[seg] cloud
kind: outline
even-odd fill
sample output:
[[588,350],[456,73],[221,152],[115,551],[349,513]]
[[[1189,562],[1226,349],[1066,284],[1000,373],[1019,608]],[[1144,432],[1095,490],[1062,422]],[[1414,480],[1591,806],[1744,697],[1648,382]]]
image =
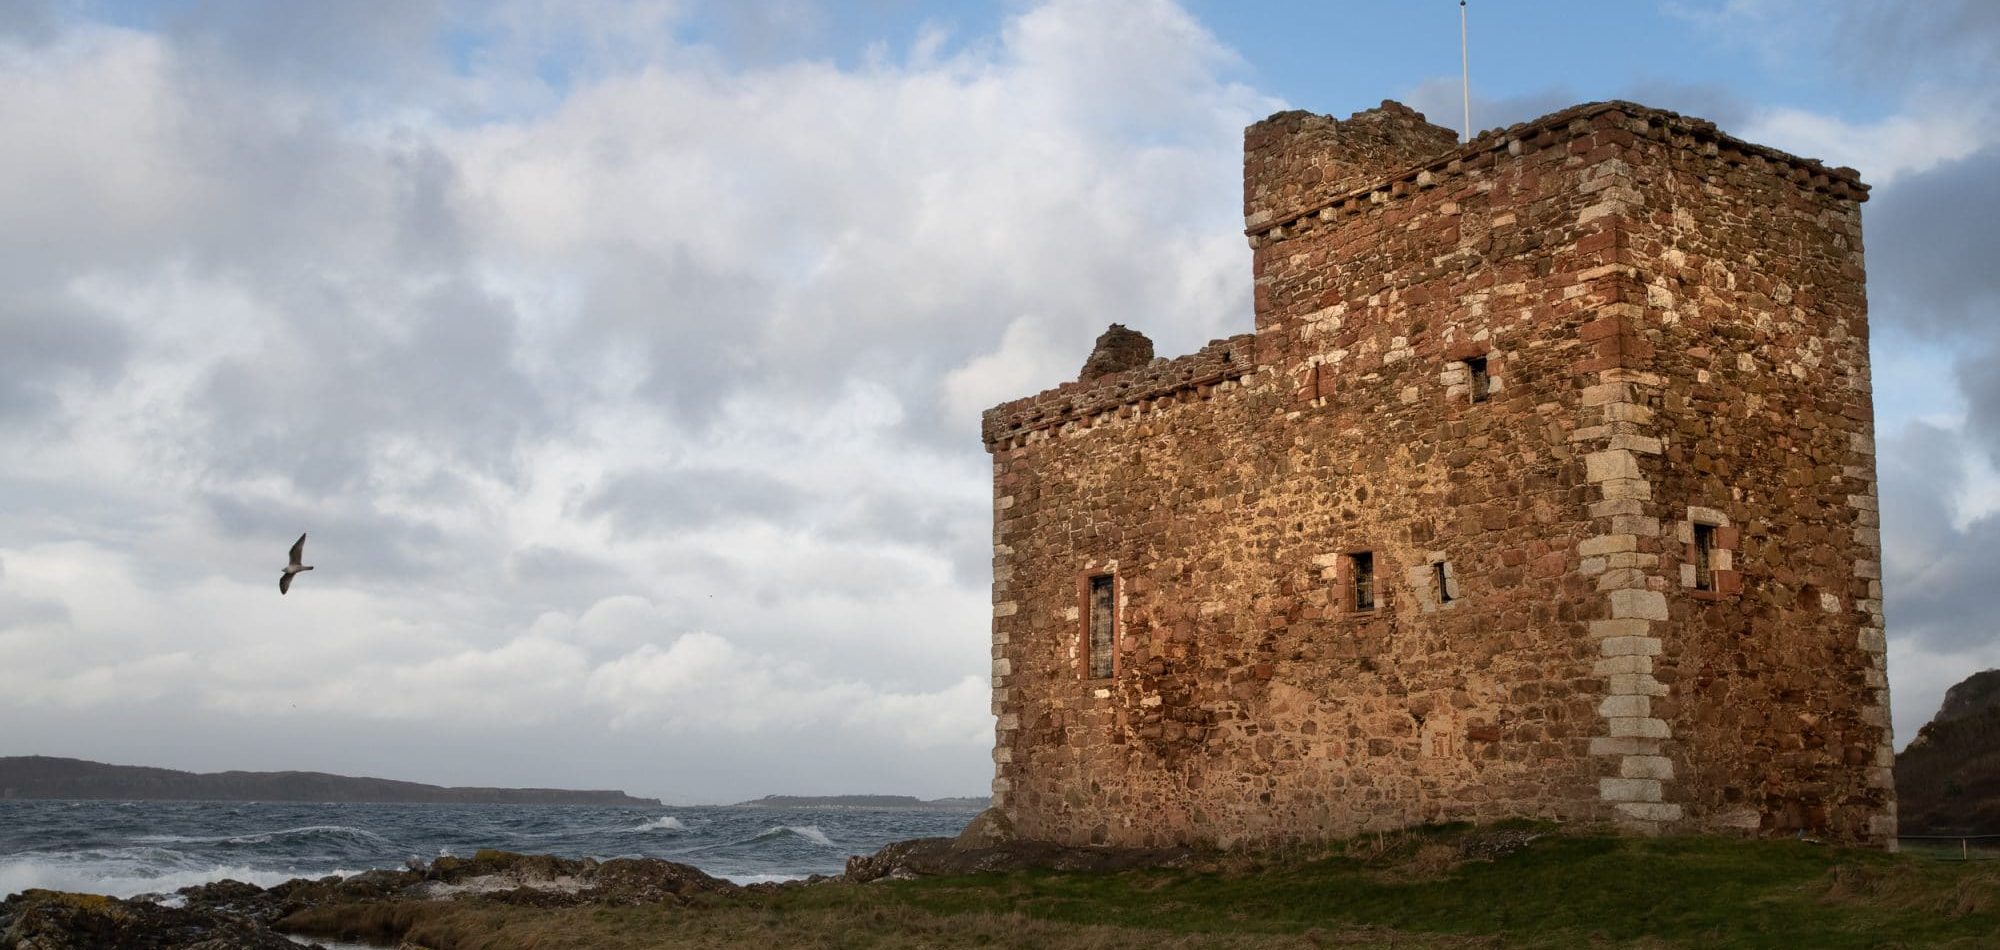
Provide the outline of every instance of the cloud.
[[678,469],[659,469],[623,473],[612,477],[580,505],[579,512],[586,517],[610,516],[615,531],[642,535],[702,528],[737,519],[770,521],[794,518],[802,504],[802,491],[759,471],[696,466]]
[[944,376],[943,387],[951,415],[963,419],[977,418],[981,412],[1002,402],[1037,392],[1066,381],[1057,368],[1065,360],[1075,356],[1074,349],[1055,345],[1042,321],[1024,316],[1008,323],[996,349],[973,357]]
[[40,44],[58,35],[61,25],[59,9],[54,0],[13,0],[0,6],[0,39],[26,44]]
[[2000,164],[2000,140],[1982,150],[1877,189],[1865,211],[1871,291],[1879,316],[1931,335],[1992,332],[1991,316],[2000,310],[2000,277],[1990,265],[1994,221],[2000,220]]
[[1866,181],[1883,186],[1905,176],[1967,157],[1993,136],[1983,128],[1982,116],[1967,109],[1946,107],[1896,114],[1877,121],[1851,122],[1801,109],[1781,108],[1758,112],[1737,135],[1820,160],[1834,166],[1847,165],[1861,170]]
[[[68,753],[204,761],[191,736],[229,728],[251,767],[330,767],[462,781],[665,786],[710,799],[890,781],[930,794],[975,792],[987,783],[990,502],[976,411],[1072,374],[1106,322],[1138,325],[1174,354],[1249,325],[1249,269],[1236,206],[1240,127],[1277,103],[1227,78],[1235,56],[1171,2],[1058,0],[1017,10],[991,34],[949,43],[933,28],[904,51],[880,47],[852,65],[791,55],[827,34],[805,5],[772,21],[677,4],[343,6],[288,18],[228,0],[176,6],[142,29],[89,20],[79,8],[11,8],[0,39],[0,127],[45,129],[33,147],[0,147],[0,418],[14,450],[0,458],[0,708],[20,742],[82,741]],[[316,568],[283,599],[271,590],[284,548],[303,530]],[[528,736],[537,757],[486,775],[449,774],[442,762],[503,761]],[[694,779],[631,748],[730,765]]]
[[34,299],[32,295],[0,292],[0,326],[7,345],[0,349],[0,422],[10,419],[58,419],[62,392],[73,385],[103,385],[121,368],[131,349],[129,336],[120,323],[63,299]]
[[810,730],[829,724],[870,732],[877,741],[921,751],[936,746],[981,747],[990,742],[991,721],[976,704],[986,698],[987,686],[980,677],[966,676],[936,691],[916,693],[877,690],[860,683],[823,679],[810,666],[746,652],[721,637],[691,631],[662,648],[649,644],[592,672],[588,688],[593,700],[615,708],[614,725],[623,728],[767,735]]

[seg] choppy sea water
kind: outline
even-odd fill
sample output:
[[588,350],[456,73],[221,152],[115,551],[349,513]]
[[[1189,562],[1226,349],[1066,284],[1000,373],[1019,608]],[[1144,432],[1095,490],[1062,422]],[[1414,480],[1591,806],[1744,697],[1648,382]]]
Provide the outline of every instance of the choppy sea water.
[[0,800],[0,896],[38,887],[127,897],[229,878],[267,886],[293,878],[403,867],[408,859],[471,855],[483,848],[576,857],[647,856],[682,862],[741,883],[840,873],[848,855],[871,853],[892,840],[957,834],[973,813],[902,810],[784,809],[705,806],[646,808],[521,805],[446,805],[49,801]]

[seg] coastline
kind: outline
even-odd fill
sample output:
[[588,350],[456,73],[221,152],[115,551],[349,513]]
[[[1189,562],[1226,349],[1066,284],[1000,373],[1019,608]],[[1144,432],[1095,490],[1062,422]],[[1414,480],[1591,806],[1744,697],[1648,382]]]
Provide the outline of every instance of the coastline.
[[1019,843],[956,849],[947,839],[901,842],[851,863],[847,873],[788,884],[733,885],[687,866],[654,859],[575,860],[492,851],[406,870],[290,882],[269,889],[225,882],[180,891],[179,905],[36,892],[0,902],[0,936],[47,938],[37,947],[68,950],[65,933],[145,926],[186,940],[149,945],[178,950],[227,933],[236,947],[297,947],[281,934],[434,950],[503,946],[618,948],[823,946],[833,934],[840,946],[1115,948],[1394,946],[1409,947],[1557,947],[1639,943],[1648,947],[1916,945],[1951,948],[1985,947],[2000,927],[2000,863],[1950,862],[1793,840],[1765,841],[1694,837],[1637,838],[1525,823],[1416,829],[1280,853],[1134,852]]

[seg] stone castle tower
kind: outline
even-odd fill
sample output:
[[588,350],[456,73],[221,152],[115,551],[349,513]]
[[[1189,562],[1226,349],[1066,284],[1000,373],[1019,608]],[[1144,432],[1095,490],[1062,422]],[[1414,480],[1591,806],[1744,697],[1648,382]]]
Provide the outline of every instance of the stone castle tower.
[[1659,830],[1811,835],[1892,845],[1894,814],[1860,213],[1867,190],[1854,173],[1727,137],[1709,123],[1620,101],[1579,106],[1464,143],[1404,106],[1388,102],[1344,120],[1287,111],[1247,129],[1244,209],[1255,277],[1255,329],[1175,359],[1153,359],[1149,340],[1114,326],[1077,382],[993,408],[983,418],[995,479],[994,627],[995,807],[1025,837],[1070,843],[1246,845],[1326,838],[1426,822],[1527,816]]

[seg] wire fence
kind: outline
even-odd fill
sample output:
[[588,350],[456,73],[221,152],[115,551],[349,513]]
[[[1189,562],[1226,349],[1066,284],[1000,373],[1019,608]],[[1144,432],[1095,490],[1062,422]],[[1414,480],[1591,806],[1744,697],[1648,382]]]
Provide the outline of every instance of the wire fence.
[[2000,834],[1977,835],[1898,835],[1897,840],[1901,851],[1912,855],[1940,860],[1965,861],[2000,860]]

